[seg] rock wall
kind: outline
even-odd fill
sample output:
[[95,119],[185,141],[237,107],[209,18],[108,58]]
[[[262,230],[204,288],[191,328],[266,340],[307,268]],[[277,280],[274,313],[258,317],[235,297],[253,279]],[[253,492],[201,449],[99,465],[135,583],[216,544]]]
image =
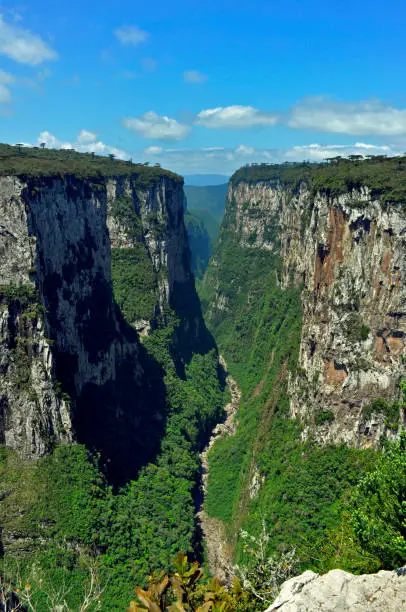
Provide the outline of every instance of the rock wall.
[[[142,219],[142,230],[139,239],[144,242],[158,279],[157,313],[175,299],[178,288],[194,282],[189,267],[187,240],[183,220],[183,195],[181,182],[164,176],[145,187],[137,184],[137,176],[85,179],[63,174],[59,177],[25,178],[12,176],[0,178],[0,288],[1,292],[0,349],[0,440],[25,456],[39,456],[49,451],[55,443],[78,440],[103,450],[107,462],[114,462],[120,454],[128,464],[137,463],[137,456],[156,451],[163,424],[164,384],[158,366],[145,354],[135,328],[125,322],[113,299],[111,276],[111,247],[131,246],[131,241],[122,227],[109,213],[115,198],[130,195],[134,209]],[[24,375],[21,380],[21,365],[23,361]]]
[[[366,186],[335,197],[319,192],[315,194],[303,183],[295,190],[281,182],[268,181],[230,183],[226,218],[239,239],[241,246],[260,249],[280,254],[281,268],[274,270],[281,285],[285,287],[292,283],[302,286],[303,323],[298,372],[290,381],[289,388],[292,416],[299,416],[304,424],[304,436],[313,435],[321,442],[344,442],[361,447],[377,444],[382,434],[394,435],[398,425],[389,422],[384,412],[364,409],[376,397],[392,400],[399,396],[399,380],[405,373],[406,339],[406,212],[401,204],[387,205],[375,198]],[[222,309],[226,308],[219,288],[216,307]]]
[[354,575],[338,569],[334,569],[324,575],[319,575],[309,570],[298,576],[285,581],[277,598],[265,612],[276,612],[276,610],[284,612],[312,612],[316,610],[323,612],[363,612],[368,611],[383,612],[398,612],[406,607],[406,577],[399,572],[389,571],[381,571],[375,574],[359,575]]
[[183,219],[183,188],[181,183],[177,183],[163,176],[160,181],[148,188],[140,188],[129,178],[123,177],[119,179],[109,180],[107,184],[108,212],[107,222],[110,235],[112,248],[132,248],[136,240],[131,234],[131,230],[126,223],[118,221],[113,214],[114,201],[118,198],[126,197],[131,200],[134,212],[139,216],[142,226],[142,234],[140,239],[144,242],[150,259],[157,277],[159,299],[157,305],[157,311],[161,313],[170,302],[175,290],[176,283],[182,284],[188,282],[191,276],[187,254],[187,237]]

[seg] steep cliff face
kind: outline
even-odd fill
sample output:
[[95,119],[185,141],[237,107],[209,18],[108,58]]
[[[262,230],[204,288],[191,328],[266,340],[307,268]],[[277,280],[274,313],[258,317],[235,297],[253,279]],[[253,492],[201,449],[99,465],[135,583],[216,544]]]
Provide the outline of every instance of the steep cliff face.
[[[235,221],[230,231],[235,231],[241,247],[269,252],[280,257],[280,266],[274,269],[281,287],[300,286],[303,320],[297,373],[291,376],[289,386],[291,415],[300,417],[304,425],[303,437],[313,434],[319,441],[336,443],[343,441],[360,447],[378,443],[382,434],[396,432],[400,414],[392,416],[391,422],[386,413],[364,408],[375,398],[396,399],[399,392],[399,381],[405,372],[406,296],[406,212],[402,202],[388,205],[373,195],[366,185],[344,194],[330,195],[322,191],[313,192],[304,180],[294,189],[283,182],[278,181],[238,182],[229,186],[228,207],[232,209]],[[227,298],[218,287],[217,310],[227,309]]]
[[[70,175],[43,177],[4,176],[0,178],[1,251],[0,278],[2,300],[1,321],[1,440],[26,456],[39,456],[49,451],[55,443],[76,439],[103,451],[105,461],[114,465],[119,460],[134,468],[138,465],[140,456],[149,457],[157,451],[165,417],[163,377],[159,367],[146,353],[139,341],[137,330],[146,332],[168,308],[175,306],[182,290],[191,291],[193,280],[189,267],[187,240],[183,220],[182,184],[178,176],[163,174],[146,183],[141,181],[137,172],[126,176],[81,178]],[[143,313],[147,308],[142,303],[139,309],[144,316],[124,319],[113,298],[111,274],[111,253],[115,253],[130,250],[142,267],[141,276],[147,269],[150,286],[142,287],[141,300],[147,300],[148,316]],[[196,338],[203,319],[196,315],[188,322],[192,337]]]
[[[149,188],[140,188],[129,178],[109,180],[107,185],[108,207],[108,224],[112,249],[134,249],[140,241],[145,249],[145,253],[150,262],[153,271],[155,296],[156,300],[151,317],[162,314],[173,298],[176,285],[188,282],[191,277],[187,255],[187,238],[183,220],[183,191],[182,184],[164,177]],[[122,208],[117,208],[117,201],[121,202]]]
[[209,327],[242,393],[236,432],[232,438],[218,440],[210,451],[206,509],[209,516],[222,521],[236,560],[244,563],[244,553],[237,535],[241,528],[258,532],[258,516],[266,517],[271,551],[294,546],[301,558],[326,559],[325,545],[332,529],[338,528],[340,499],[373,464],[382,437],[394,438],[404,417],[404,402],[398,385],[405,372],[405,314],[406,158],[357,161],[343,160],[329,164],[295,164],[254,166],[240,169],[231,179],[224,221],[214,253],[202,283],[201,294]]

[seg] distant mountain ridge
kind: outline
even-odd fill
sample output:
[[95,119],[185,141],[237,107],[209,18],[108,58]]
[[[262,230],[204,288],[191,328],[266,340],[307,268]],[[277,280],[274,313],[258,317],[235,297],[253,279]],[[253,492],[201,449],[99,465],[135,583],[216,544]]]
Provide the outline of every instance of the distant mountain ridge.
[[224,183],[219,185],[194,186],[190,185],[185,185],[184,190],[186,197],[188,210],[204,210],[209,211],[216,220],[221,223],[223,217],[228,188],[228,183]]

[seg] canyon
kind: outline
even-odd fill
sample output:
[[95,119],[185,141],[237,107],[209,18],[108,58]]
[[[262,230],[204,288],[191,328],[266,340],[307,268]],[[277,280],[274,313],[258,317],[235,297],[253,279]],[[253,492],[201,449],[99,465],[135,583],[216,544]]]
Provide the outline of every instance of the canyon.
[[[198,244],[188,243],[182,178],[167,170],[70,152],[28,150],[23,155],[10,147],[3,152],[0,181],[0,443],[0,495],[4,516],[1,526],[1,546],[6,558],[21,557],[28,581],[32,554],[38,563],[48,562],[54,539],[61,551],[74,555],[69,562],[85,581],[80,559],[85,547],[95,550],[102,576],[114,575],[104,597],[107,610],[113,601],[125,605],[130,599],[134,581],[142,583],[152,569],[168,568],[179,549],[208,562],[209,570],[227,584],[233,564],[241,564],[247,553],[240,536],[242,531],[257,533],[260,516],[266,518],[270,529],[269,547],[280,552],[294,546],[306,568],[317,555],[330,564],[326,544],[339,524],[342,499],[375,466],[382,446],[397,439],[406,417],[401,387],[406,367],[406,256],[405,161],[396,159],[243,167],[231,177],[220,233],[206,270],[199,269],[198,296],[191,267]],[[371,571],[375,562],[367,559],[356,571]]]

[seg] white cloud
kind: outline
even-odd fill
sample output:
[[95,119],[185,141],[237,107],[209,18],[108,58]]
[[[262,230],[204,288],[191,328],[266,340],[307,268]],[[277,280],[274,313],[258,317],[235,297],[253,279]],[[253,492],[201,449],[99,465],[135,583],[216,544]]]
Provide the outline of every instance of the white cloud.
[[250,128],[256,126],[274,125],[278,120],[277,115],[259,110],[251,106],[232,105],[227,107],[219,107],[211,109],[202,110],[197,116],[196,123],[209,128]]
[[57,58],[57,53],[37,35],[14,24],[7,24],[4,20],[3,15],[0,14],[0,52],[15,61],[24,64],[33,65],[37,65],[47,60],[53,60]]
[[180,123],[174,119],[165,116],[161,116],[152,111],[150,111],[137,118],[124,118],[123,123],[124,127],[139,134],[145,138],[162,140],[175,141],[184,139],[190,130],[189,126]]
[[278,163],[309,160],[315,162],[323,161],[327,158],[339,155],[345,157],[352,154],[375,155],[393,155],[402,154],[405,147],[394,148],[387,145],[376,145],[368,143],[357,142],[353,144],[340,145],[336,144],[327,145],[315,143],[283,149],[274,149],[256,148],[245,144],[241,144],[234,148],[216,147],[205,147],[197,149],[183,148],[172,148],[150,147],[144,150],[143,155],[136,154],[135,158],[147,161],[154,155],[156,160],[163,166],[181,174],[208,173],[214,173],[231,174],[243,165],[254,163]]
[[37,141],[39,145],[43,143],[48,147],[53,148],[61,148],[62,142],[57,139],[53,134],[48,131],[44,131],[39,134]]
[[94,133],[83,129],[79,134],[77,138],[77,141],[82,144],[95,142],[97,139],[97,134]]
[[385,104],[378,100],[374,100],[352,103],[341,103],[322,98],[315,98],[302,101],[290,110],[287,125],[291,128],[357,135],[389,135],[393,136],[406,134],[406,109],[399,109]]
[[149,146],[151,147],[147,147],[144,151],[144,154],[149,155],[159,155],[161,154],[163,150],[162,147],[156,146]]
[[196,84],[197,83],[201,83],[207,80],[207,76],[204,74],[198,71],[194,70],[189,70],[191,71],[185,71],[183,74],[184,82]]
[[[62,141],[53,134],[48,131],[41,132],[37,140],[37,146],[44,142],[48,148],[65,149],[70,149],[72,148],[79,152],[93,152],[99,155],[107,155],[111,154],[120,159],[127,159],[131,156],[127,151],[111,146],[96,140],[97,136],[91,132],[83,129],[78,135],[74,143]],[[90,136],[94,137],[94,141],[90,141]]]
[[236,148],[235,153],[238,155],[246,156],[250,156],[255,154],[255,149],[252,147],[248,147],[244,145],[240,145]]
[[136,46],[146,41],[150,35],[148,32],[144,31],[137,26],[122,26],[113,31],[116,37],[122,44],[127,45]]
[[74,143],[73,148],[80,152],[93,152],[99,155],[108,155],[112,154],[119,159],[129,159],[130,155],[127,151],[106,144],[100,141],[93,142],[84,144],[78,143]]

